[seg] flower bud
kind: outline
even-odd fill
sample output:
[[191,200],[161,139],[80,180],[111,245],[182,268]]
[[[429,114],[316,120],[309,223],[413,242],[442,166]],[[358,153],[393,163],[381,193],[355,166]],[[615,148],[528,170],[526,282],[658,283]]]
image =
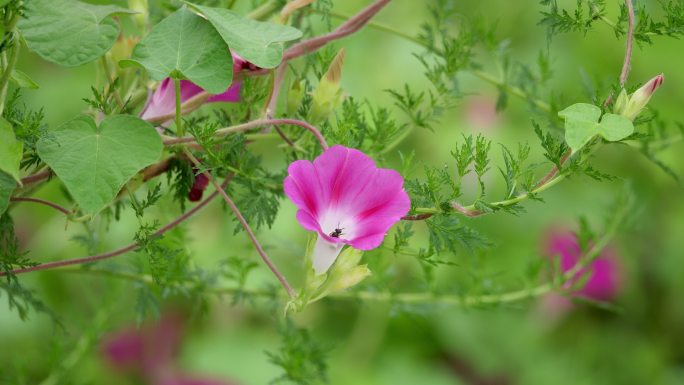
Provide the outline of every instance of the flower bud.
[[344,49],[341,49],[333,60],[328,70],[325,74],[312,94],[313,101],[310,113],[310,120],[315,123],[319,123],[329,117],[333,112],[342,102],[343,98],[341,88],[341,78],[342,68],[344,63],[345,53]]
[[621,93],[616,102],[614,109],[615,112],[626,117],[631,120],[634,120],[648,103],[654,93],[664,80],[663,73],[654,77],[628,97],[623,96],[624,90]]
[[137,12],[133,16],[136,24],[138,28],[141,33],[145,33],[149,14],[148,0],[128,0],[128,5],[131,10]]
[[340,292],[355,285],[359,283],[372,274],[366,265],[359,265],[361,266],[356,266],[350,269],[336,279],[331,285],[329,289],[329,293],[333,293]]
[[111,50],[110,53],[114,63],[117,63],[121,60],[129,59],[135,46],[136,46],[140,39],[136,37],[124,37],[122,34],[116,41]]
[[294,81],[288,92],[287,97],[287,105],[286,107],[288,116],[294,116],[298,110],[301,105],[302,101],[304,97],[304,85],[303,81]]

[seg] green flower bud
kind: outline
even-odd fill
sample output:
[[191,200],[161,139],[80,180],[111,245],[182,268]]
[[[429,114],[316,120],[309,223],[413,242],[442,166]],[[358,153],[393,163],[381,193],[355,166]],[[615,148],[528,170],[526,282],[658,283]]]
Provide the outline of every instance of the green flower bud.
[[628,97],[622,95],[625,94],[624,88],[617,100],[614,108],[614,112],[624,116],[633,121],[645,107],[656,90],[664,81],[663,73],[654,77]]
[[321,80],[316,88],[312,93],[313,104],[311,108],[309,120],[315,123],[319,123],[331,116],[335,109],[341,105],[343,98],[341,87],[341,74],[345,56],[345,52],[342,48],[333,60],[328,70]]
[[133,15],[135,21],[138,28],[141,33],[145,33],[149,14],[148,0],[128,0],[129,9],[130,9],[138,13]]
[[334,293],[342,291],[355,285],[359,283],[369,276],[371,275],[371,271],[367,268],[367,265],[359,265],[361,266],[356,266],[346,271],[340,276],[330,285],[328,293]]
[[287,97],[287,105],[286,107],[288,116],[294,116],[298,110],[302,103],[304,95],[304,81],[294,81],[288,92]]

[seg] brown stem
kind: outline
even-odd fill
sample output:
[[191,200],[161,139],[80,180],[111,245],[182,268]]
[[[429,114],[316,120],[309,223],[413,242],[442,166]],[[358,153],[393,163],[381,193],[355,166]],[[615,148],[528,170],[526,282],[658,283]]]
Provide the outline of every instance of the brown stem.
[[41,171],[23,178],[21,180],[22,185],[24,185],[24,186],[38,182],[48,178],[51,174],[51,171],[48,169]]
[[[535,185],[535,189],[539,188],[550,181],[552,179],[558,174],[560,170],[559,170],[558,166],[554,166],[543,178],[539,180],[539,182]],[[561,158],[561,162],[560,160],[561,165],[565,164],[565,163],[570,156],[571,154],[571,150],[568,150]]]
[[[214,135],[217,136],[224,136],[238,132],[242,132],[265,125],[294,125],[302,127],[311,132],[317,139],[324,150],[328,149],[328,145],[320,131],[315,127],[309,123],[304,121],[293,119],[261,119],[217,130]],[[186,143],[197,143],[194,137],[188,135],[187,137],[171,138],[164,139],[164,145],[172,145]]]
[[[204,171],[203,173],[215,187],[217,192],[219,193],[231,209],[249,237],[258,253],[264,262],[280,282],[290,297],[296,297],[296,293],[282,273],[278,269],[268,256],[241,212],[232,200],[209,172]],[[187,150],[184,152],[197,168],[201,168],[202,166],[198,159]]]
[[169,168],[172,160],[176,156],[172,156],[166,158],[161,161],[146,168],[142,171],[143,182],[146,182],[166,172]]
[[302,149],[294,143],[280,128],[278,125],[274,125],[274,128],[277,133],[287,144],[295,149]]
[[287,64],[284,62],[275,70],[275,76],[273,82],[273,88],[271,92],[270,98],[266,108],[265,115],[266,119],[272,119],[275,114],[278,98],[284,79],[287,68]]
[[39,204],[54,208],[54,209],[59,211],[63,213],[68,216],[72,214],[69,210],[55,203],[45,200],[39,198],[25,197],[11,197],[9,202],[30,202]]
[[620,76],[620,85],[624,88],[626,82],[629,74],[632,51],[633,43],[634,30],[635,20],[634,10],[632,0],[625,0],[628,16],[628,28],[626,40],[626,50],[622,70]]
[[[392,0],[376,0],[374,3],[364,9],[341,25],[333,31],[329,33],[306,40],[294,45],[285,51],[282,62],[286,62],[293,59],[316,51],[325,45],[331,42],[345,37],[356,32],[366,25],[370,20],[374,16]],[[252,71],[246,74],[249,76],[263,75],[269,72],[263,68],[262,70]]]
[[415,221],[424,220],[429,218],[433,216],[433,214],[429,213],[422,213],[424,214],[409,215],[402,217],[401,220],[411,221]]
[[[12,270],[11,273],[15,275],[65,266],[88,263],[106,259],[120,255],[138,248],[138,243],[132,243],[128,245],[102,254],[45,263],[25,268]],[[210,202],[214,198],[218,195],[218,191],[214,191],[211,195],[191,209],[155,232],[152,236],[157,236],[161,235],[180,224],[193,215]],[[0,277],[6,275],[6,272],[0,271]],[[227,179],[225,183],[229,181]]]

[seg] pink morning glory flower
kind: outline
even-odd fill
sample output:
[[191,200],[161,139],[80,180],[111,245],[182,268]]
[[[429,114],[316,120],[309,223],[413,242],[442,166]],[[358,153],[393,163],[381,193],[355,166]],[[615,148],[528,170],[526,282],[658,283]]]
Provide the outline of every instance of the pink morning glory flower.
[[152,385],[232,385],[236,384],[230,381],[210,379],[206,377],[189,374],[179,369],[176,359],[182,344],[185,321],[181,315],[173,313],[167,313],[162,316],[157,323],[144,326],[140,328],[127,328],[104,337],[101,347],[102,353],[108,364],[117,372],[133,374],[145,384]]
[[396,170],[377,168],[372,159],[360,151],[337,145],[328,149],[313,161],[299,160],[292,163],[288,169],[288,175],[284,182],[284,192],[299,209],[296,215],[298,221],[305,229],[319,233],[314,251],[313,266],[317,274],[325,273],[334,262],[343,245],[347,244],[356,249],[363,250],[371,250],[381,245],[388,230],[410,210],[410,200],[403,187],[403,178]]
[[[612,249],[607,248],[603,250],[600,256],[596,259],[586,268],[580,271],[577,277],[582,277],[586,274],[589,274],[586,284],[580,289],[575,292],[571,295],[583,297],[599,301],[610,301],[616,297],[620,288],[620,269],[617,257]],[[554,232],[549,237],[547,242],[546,253],[550,256],[560,256],[560,266],[563,272],[571,270],[577,263],[581,255],[580,247],[577,241],[576,235],[570,232]],[[572,286],[573,282],[568,282],[568,286]]]
[[[146,105],[141,113],[140,117],[145,120],[157,120],[162,117],[171,115],[175,113],[175,89],[173,79],[167,78],[162,81],[158,87],[148,100]],[[235,81],[231,85],[225,92],[210,96],[205,102],[239,102],[241,85],[241,81]],[[180,90],[181,102],[184,103],[203,92],[202,88],[187,80],[180,80]],[[255,70],[259,68],[241,58],[238,54],[233,53],[233,71],[234,76],[243,70]]]

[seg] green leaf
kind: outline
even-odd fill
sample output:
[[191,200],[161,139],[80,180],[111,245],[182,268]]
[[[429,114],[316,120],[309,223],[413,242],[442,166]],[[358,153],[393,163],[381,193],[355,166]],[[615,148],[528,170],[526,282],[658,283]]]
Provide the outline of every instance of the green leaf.
[[98,128],[91,117],[82,116],[65,123],[37,142],[38,154],[52,169],[63,182],[75,200],[85,212],[94,215],[113,200],[126,182],[142,169],[158,160],[163,148],[160,137],[150,124],[136,117],[124,115],[116,115],[106,118]]
[[10,197],[12,193],[16,186],[16,183],[13,178],[9,175],[5,173],[0,171],[0,216],[4,213],[8,206]]
[[182,8],[158,23],[152,30],[135,48],[131,60],[121,60],[120,65],[125,66],[137,64],[147,69],[155,80],[162,80],[167,77],[180,78],[185,77],[205,90],[214,94],[222,93],[230,86],[232,79],[232,57],[228,47],[210,23],[185,8]]
[[14,69],[11,75],[11,80],[15,82],[20,88],[39,89],[39,85],[25,73],[20,70]]
[[3,171],[11,176],[18,181],[20,180],[19,175],[20,164],[23,153],[23,143],[17,140],[14,133],[12,125],[8,121],[1,117],[0,118],[0,171]]
[[188,3],[203,14],[208,19],[231,49],[246,60],[262,68],[273,68],[279,65],[282,59],[283,49],[283,42],[295,40],[303,36],[300,30],[291,27],[265,22],[261,22],[243,17],[227,9],[202,6]]
[[20,21],[19,28],[29,48],[48,61],[65,66],[78,66],[95,60],[105,54],[113,45],[119,34],[119,25],[110,17],[115,14],[128,13],[136,13],[127,9],[111,5],[94,5],[72,0],[33,0],[25,2],[26,6],[25,18]]
[[577,103],[559,112],[558,115],[565,119],[565,139],[568,146],[572,149],[573,153],[579,150],[598,134],[609,141],[618,141],[625,138],[633,133],[634,127],[631,121],[627,118],[623,116],[610,113],[604,114],[601,120],[601,111],[599,107],[590,104],[582,103]]

